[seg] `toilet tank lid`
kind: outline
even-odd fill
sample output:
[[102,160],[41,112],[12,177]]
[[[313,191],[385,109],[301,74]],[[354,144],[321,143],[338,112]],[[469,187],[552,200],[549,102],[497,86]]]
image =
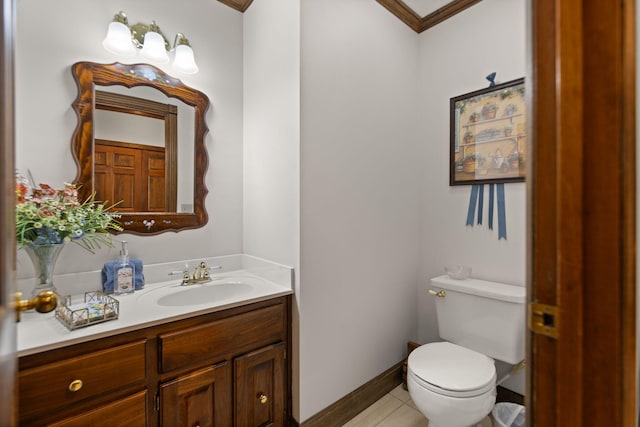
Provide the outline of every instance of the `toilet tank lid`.
[[526,299],[526,287],[519,286],[470,278],[460,280],[452,279],[447,275],[431,278],[431,285],[437,288],[475,295],[510,302],[524,304]]

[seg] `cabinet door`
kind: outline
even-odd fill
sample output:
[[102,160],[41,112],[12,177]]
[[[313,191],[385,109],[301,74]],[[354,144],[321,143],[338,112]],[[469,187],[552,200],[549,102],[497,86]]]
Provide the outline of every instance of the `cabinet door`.
[[202,369],[176,379],[160,386],[160,425],[168,427],[180,426],[187,427],[230,427],[232,423],[232,413],[230,367],[228,361],[220,364]]
[[284,426],[285,392],[285,347],[282,342],[247,354],[235,359],[235,427],[254,427],[273,426],[280,427]]

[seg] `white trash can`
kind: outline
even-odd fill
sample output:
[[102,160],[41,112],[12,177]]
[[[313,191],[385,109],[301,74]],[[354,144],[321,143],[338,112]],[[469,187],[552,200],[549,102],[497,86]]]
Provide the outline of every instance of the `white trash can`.
[[525,427],[525,407],[518,404],[507,402],[500,402],[495,405],[492,411],[492,414],[497,427]]

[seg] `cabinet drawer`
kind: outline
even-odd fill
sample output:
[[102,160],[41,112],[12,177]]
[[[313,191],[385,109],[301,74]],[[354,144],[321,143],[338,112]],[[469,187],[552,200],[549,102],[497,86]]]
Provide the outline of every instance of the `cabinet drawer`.
[[228,355],[232,351],[236,354],[243,353],[255,348],[261,347],[284,339],[285,323],[284,305],[278,304],[216,321],[177,332],[159,335],[161,368],[162,372],[168,372],[180,368],[186,368],[192,366],[202,366],[202,363],[212,362],[224,355]]
[[137,426],[141,427],[146,425],[146,403],[147,399],[146,390],[114,402],[72,417],[56,423],[48,425],[51,427],[78,427],[108,425],[113,426]]
[[21,418],[29,417],[33,414],[52,411],[62,407],[67,408],[77,402],[113,391],[145,384],[145,341],[141,341],[91,353],[81,356],[25,370],[19,373],[19,397]]

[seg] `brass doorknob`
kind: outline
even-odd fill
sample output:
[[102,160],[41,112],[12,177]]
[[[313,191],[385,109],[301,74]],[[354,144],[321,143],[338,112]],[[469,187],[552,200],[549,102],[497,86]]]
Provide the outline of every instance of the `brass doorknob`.
[[76,379],[69,384],[68,389],[73,392],[76,392],[80,390],[83,386],[83,381],[78,379]]
[[20,292],[15,293],[15,300],[13,305],[16,311],[16,321],[19,322],[21,311],[28,310],[34,308],[41,313],[48,313],[56,308],[58,301],[58,297],[56,293],[52,291],[42,291],[36,295],[33,299],[29,300],[29,299],[22,300],[22,293]]
[[268,400],[268,398],[264,393],[260,393],[258,396],[258,398],[261,404],[266,404]]

